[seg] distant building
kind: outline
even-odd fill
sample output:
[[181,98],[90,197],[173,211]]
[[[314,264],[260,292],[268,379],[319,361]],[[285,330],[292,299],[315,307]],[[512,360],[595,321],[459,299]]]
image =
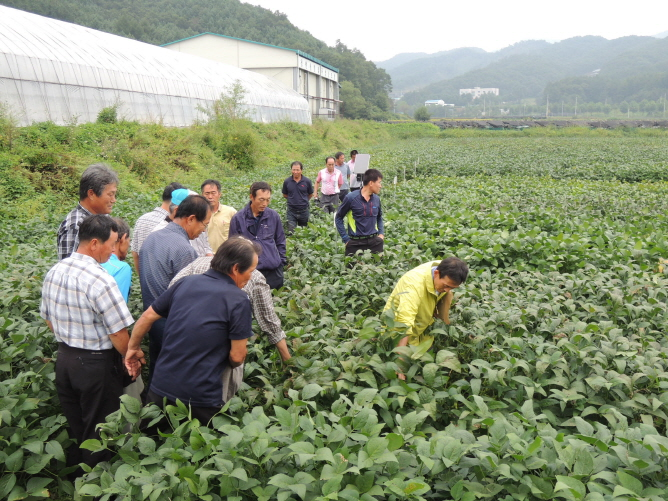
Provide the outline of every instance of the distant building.
[[485,94],[492,94],[498,96],[499,94],[499,88],[485,88],[475,87],[471,89],[459,89],[459,95],[473,94],[473,99],[476,99]]
[[189,38],[162,45],[167,49],[198,56],[215,61],[221,62],[273,78],[286,87],[299,93],[308,100],[312,115],[324,118],[333,118],[339,114],[339,70],[312,56],[300,51],[222,35],[211,33],[203,33]]
[[426,106],[437,106],[454,107],[454,104],[448,104],[446,103],[442,100],[428,100],[423,104]]

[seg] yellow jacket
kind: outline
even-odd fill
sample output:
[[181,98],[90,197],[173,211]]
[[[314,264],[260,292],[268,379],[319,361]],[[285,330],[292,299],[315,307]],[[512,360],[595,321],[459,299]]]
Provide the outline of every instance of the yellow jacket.
[[447,294],[436,294],[433,281],[432,268],[438,266],[440,261],[433,261],[421,265],[405,273],[397,283],[385,306],[384,311],[392,309],[395,315],[395,320],[408,326],[406,333],[409,338],[409,344],[416,345],[432,336],[423,336],[422,334],[434,321],[434,314],[437,302]]

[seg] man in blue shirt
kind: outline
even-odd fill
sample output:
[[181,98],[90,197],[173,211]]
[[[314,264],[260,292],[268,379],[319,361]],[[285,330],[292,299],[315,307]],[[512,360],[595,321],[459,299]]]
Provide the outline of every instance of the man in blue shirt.
[[287,219],[288,233],[291,234],[297,226],[305,227],[308,223],[309,217],[309,202],[314,193],[313,187],[310,179],[302,175],[303,167],[302,162],[296,161],[291,164],[292,176],[288,178],[284,181],[282,191],[283,195],[287,200]]
[[230,222],[229,237],[236,235],[241,235],[250,240],[259,243],[262,249],[257,268],[265,277],[266,281],[273,290],[283,287],[283,267],[287,264],[286,251],[286,239],[281,220],[277,212],[268,207],[271,200],[272,188],[267,182],[256,182],[251,185],[250,192],[250,202],[242,209],[233,216]]
[[[199,257],[196,251],[189,242],[198,237],[206,228],[211,217],[211,208],[207,199],[200,195],[190,195],[179,204],[175,214],[174,220],[161,230],[150,233],[144,242],[139,256],[141,273],[140,281],[144,310],[152,305],[156,298],[168,289],[169,283],[179,271]],[[161,350],[163,333],[165,322],[161,320],[154,325],[149,334],[149,383]]]
[[121,218],[112,218],[118,227],[118,239],[114,251],[107,262],[102,263],[102,267],[113,277],[117,284],[127,304],[131,285],[132,274],[132,270],[129,264],[125,262],[128,252],[130,244],[130,229],[128,223]]
[[148,393],[148,400],[162,406],[165,397],[172,405],[177,399],[190,406],[192,415],[206,425],[223,406],[223,385],[221,377],[226,366],[236,367],[242,364],[247,353],[247,339],[252,336],[250,300],[243,290],[258,262],[259,245],[244,238],[233,238],[224,242],[211,260],[211,269],[204,273],[183,278],[155,300],[138,321],[133,331],[126,355],[126,365],[131,376],[137,376],[140,370],[137,362],[145,363],[141,345],[142,338],[154,322],[166,316],[167,321],[162,349]]
[[373,253],[382,253],[384,243],[384,228],[381,204],[379,195],[382,185],[382,174],[376,169],[368,169],[364,175],[362,189],[348,194],[344,199],[336,214],[335,220],[337,229],[345,245],[345,256],[352,256],[358,251],[369,250]]
[[345,161],[345,157],[344,153],[339,151],[335,155],[335,168],[340,171],[343,177],[343,183],[340,189],[339,196],[339,200],[342,201],[349,192],[350,188],[349,181],[351,172],[349,166]]

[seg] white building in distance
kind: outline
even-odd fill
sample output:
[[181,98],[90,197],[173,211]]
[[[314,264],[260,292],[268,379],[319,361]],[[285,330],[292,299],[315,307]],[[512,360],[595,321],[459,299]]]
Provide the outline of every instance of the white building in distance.
[[492,94],[498,96],[499,94],[499,88],[485,88],[475,87],[471,89],[459,89],[459,95],[473,94],[473,99],[476,99],[485,94]]
[[234,66],[273,78],[287,88],[297,92],[307,99],[312,115],[324,118],[333,118],[339,114],[339,70],[316,58],[302,51],[211,33],[203,33],[188,38],[162,45],[166,49],[197,56]]
[[439,106],[450,107],[454,107],[454,104],[450,104],[446,103],[442,100],[428,100],[423,104],[426,106]]

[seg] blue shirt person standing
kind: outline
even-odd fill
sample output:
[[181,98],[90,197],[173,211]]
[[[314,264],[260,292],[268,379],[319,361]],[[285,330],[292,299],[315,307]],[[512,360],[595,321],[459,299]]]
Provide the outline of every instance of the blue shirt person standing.
[[131,286],[132,270],[129,264],[125,262],[130,245],[130,229],[128,223],[121,218],[112,218],[118,227],[118,239],[114,251],[107,262],[102,263],[102,267],[113,277],[117,284],[127,304]]
[[344,153],[339,151],[335,155],[335,168],[340,171],[343,177],[343,183],[340,188],[339,195],[339,200],[342,201],[349,192],[350,188],[349,181],[351,172],[348,163],[345,163],[345,157]]
[[250,192],[250,201],[245,207],[235,214],[230,222],[229,238],[235,235],[241,235],[260,244],[262,251],[259,257],[257,269],[264,275],[267,282],[272,289],[277,289],[283,287],[283,267],[287,264],[286,251],[286,239],[281,220],[277,212],[268,207],[271,200],[272,188],[267,182],[256,182],[251,185]]
[[287,200],[287,221],[288,233],[291,234],[297,226],[303,227],[307,226],[310,214],[309,211],[309,202],[315,193],[310,179],[302,175],[303,169],[302,162],[296,161],[291,164],[291,169],[292,175],[285,180],[283,184],[282,193]]
[[384,227],[382,215],[381,201],[378,195],[382,186],[382,174],[376,169],[368,169],[364,175],[362,189],[349,193],[343,201],[336,214],[335,219],[337,229],[345,245],[345,256],[353,255],[358,251],[369,250],[373,253],[382,253],[384,244]]

